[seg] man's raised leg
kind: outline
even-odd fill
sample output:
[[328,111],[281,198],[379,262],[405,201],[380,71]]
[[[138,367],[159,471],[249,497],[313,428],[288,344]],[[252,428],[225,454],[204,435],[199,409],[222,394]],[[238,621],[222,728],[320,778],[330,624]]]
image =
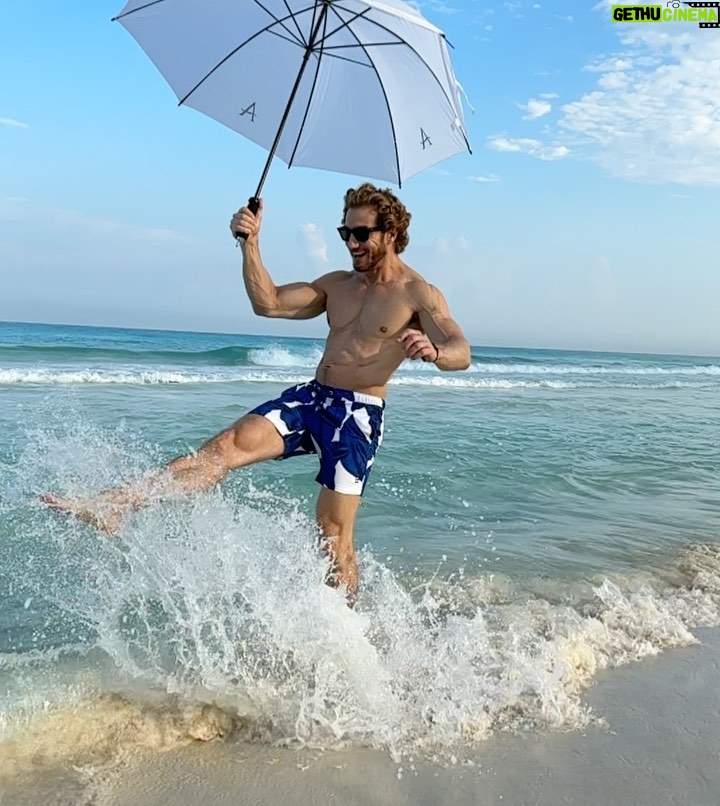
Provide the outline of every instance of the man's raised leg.
[[177,458],[142,482],[102,492],[90,500],[67,499],[53,494],[42,494],[41,499],[49,508],[71,514],[103,531],[112,534],[117,532],[123,517],[128,511],[138,509],[173,494],[207,490],[219,482],[231,470],[281,456],[285,450],[283,440],[273,424],[264,417],[256,414],[248,414],[206,442],[196,452]]
[[358,578],[357,563],[354,545],[354,526],[357,512],[361,502],[360,496],[339,493],[323,487],[318,498],[316,509],[317,522],[321,535],[325,542],[325,549],[333,565],[334,575],[331,581],[335,585],[346,585],[350,603],[354,603],[358,590]]

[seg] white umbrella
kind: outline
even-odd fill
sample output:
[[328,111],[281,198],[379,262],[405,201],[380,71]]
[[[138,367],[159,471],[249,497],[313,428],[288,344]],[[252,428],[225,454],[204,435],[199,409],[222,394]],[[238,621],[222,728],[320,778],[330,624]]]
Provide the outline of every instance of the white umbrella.
[[443,32],[402,0],[130,0],[116,18],[140,44],[172,88],[182,105],[193,107],[271,151],[257,190],[259,197],[274,154],[288,164],[361,175],[402,185],[403,180],[454,154],[469,150],[459,92]]

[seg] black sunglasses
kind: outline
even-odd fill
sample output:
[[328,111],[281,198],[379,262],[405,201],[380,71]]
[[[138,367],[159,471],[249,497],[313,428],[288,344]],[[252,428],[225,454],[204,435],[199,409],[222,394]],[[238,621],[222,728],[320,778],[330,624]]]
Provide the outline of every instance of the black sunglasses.
[[352,228],[343,225],[337,228],[341,238],[344,242],[348,242],[351,236],[351,235],[360,243],[367,242],[371,233],[384,231],[382,227],[375,226],[375,227],[360,226]]

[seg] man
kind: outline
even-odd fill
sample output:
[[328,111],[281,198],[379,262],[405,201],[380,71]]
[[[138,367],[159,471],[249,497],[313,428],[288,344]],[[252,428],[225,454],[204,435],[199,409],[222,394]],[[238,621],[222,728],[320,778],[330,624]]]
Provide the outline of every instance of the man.
[[142,484],[104,492],[90,504],[47,495],[42,498],[49,507],[73,514],[107,532],[116,532],[125,511],[140,507],[169,493],[205,490],[219,482],[230,470],[268,459],[278,459],[305,453],[317,453],[321,464],[317,480],[322,486],[316,505],[317,525],[334,568],[333,584],[345,585],[350,601],[357,595],[358,583],[353,531],[361,497],[382,438],[387,383],[404,359],[429,361],[442,370],[465,370],[470,364],[470,347],[458,324],[451,318],[444,296],[399,258],[408,243],[409,212],[391,191],[366,183],[345,194],[343,224],[338,230],[351,255],[353,271],[333,271],[313,281],[276,286],[262,261],[259,244],[263,204],[255,215],[245,206],[231,218],[232,235],[243,233],[243,278],[254,312],[261,316],[304,320],[326,313],[330,327],[324,351],[313,380],[287,390],[277,399],[263,404],[205,443],[197,452],[178,458]]

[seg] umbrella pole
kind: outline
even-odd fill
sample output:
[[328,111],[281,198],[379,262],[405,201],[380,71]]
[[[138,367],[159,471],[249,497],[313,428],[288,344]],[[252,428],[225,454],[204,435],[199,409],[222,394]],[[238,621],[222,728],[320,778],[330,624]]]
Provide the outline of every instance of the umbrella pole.
[[255,194],[249,201],[249,208],[256,213],[259,206],[259,199],[273,159],[281,138],[310,56],[314,49],[319,32],[328,10],[329,0],[321,0],[322,7],[306,48],[300,68],[291,92],[274,140],[270,149],[268,157]]

